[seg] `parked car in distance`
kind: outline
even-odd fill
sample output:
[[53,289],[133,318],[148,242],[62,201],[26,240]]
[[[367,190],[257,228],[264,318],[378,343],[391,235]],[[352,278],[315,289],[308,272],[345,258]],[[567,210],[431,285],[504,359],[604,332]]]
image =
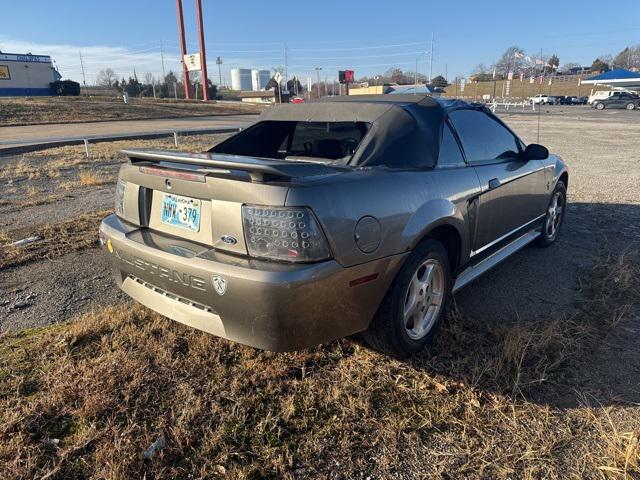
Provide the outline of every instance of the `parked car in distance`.
[[99,237],[109,256],[118,286],[135,300],[179,322],[234,341],[264,349],[279,351],[303,349],[361,332],[371,347],[402,357],[416,353],[429,344],[445,317],[451,295],[529,243],[547,248],[557,240],[565,212],[569,176],[565,163],[541,145],[525,143],[483,105],[419,95],[365,95],[336,97],[297,105],[276,105],[264,112],[256,123],[200,154],[150,150],[125,150],[130,162],[121,166],[115,195],[115,213],[101,222]]
[[615,90],[600,90],[602,91],[597,91],[592,93],[588,97],[588,104],[592,104],[596,101],[605,99],[612,95],[612,94],[616,92]]
[[574,100],[578,97],[572,96],[559,96],[561,97],[557,97],[558,101],[557,103],[561,105],[571,105],[575,104]]
[[529,101],[530,104],[548,104],[550,103],[549,96],[547,95],[540,94],[536,94],[536,95],[530,98]]
[[601,110],[608,108],[624,108],[628,110],[633,110],[640,107],[640,96],[626,92],[614,92],[613,94],[604,99],[595,100],[592,105],[594,109]]
[[576,97],[572,97],[572,103],[578,105],[586,105],[588,101],[588,97],[586,96],[580,96]]
[[304,99],[303,97],[293,96],[295,97],[291,97],[290,102],[295,104],[304,103]]

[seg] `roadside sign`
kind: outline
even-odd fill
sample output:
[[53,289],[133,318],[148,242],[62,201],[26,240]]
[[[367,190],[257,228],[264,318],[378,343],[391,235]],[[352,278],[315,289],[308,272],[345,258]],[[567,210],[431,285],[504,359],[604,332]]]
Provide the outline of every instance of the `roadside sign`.
[[464,93],[466,82],[465,78],[462,78],[460,81],[460,92],[463,93]]
[[200,53],[190,54],[184,55],[184,63],[188,71],[197,71],[201,70],[201,66]]
[[281,83],[282,79],[282,74],[280,72],[276,72],[274,76],[275,81],[279,84]]
[[505,89],[505,93],[508,97],[510,94],[511,80],[509,80],[506,82]]

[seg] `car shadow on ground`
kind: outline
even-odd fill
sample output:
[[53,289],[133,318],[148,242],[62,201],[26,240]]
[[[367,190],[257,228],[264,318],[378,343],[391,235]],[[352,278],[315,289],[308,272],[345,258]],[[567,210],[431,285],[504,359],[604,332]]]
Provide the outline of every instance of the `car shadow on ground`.
[[640,320],[640,205],[627,204],[574,203],[569,205],[561,236],[552,247],[544,249],[528,246],[458,293],[434,344],[425,353],[407,360],[411,367],[451,377],[453,381],[474,385],[479,388],[513,395],[527,400],[565,408],[581,405],[631,404],[640,402],[640,347],[636,341]]

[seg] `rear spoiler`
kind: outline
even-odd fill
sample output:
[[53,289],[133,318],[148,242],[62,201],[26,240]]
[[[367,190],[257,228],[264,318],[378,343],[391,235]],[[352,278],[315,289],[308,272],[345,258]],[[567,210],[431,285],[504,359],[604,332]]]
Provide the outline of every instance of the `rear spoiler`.
[[146,149],[128,149],[121,152],[129,158],[131,164],[140,163],[155,163],[168,162],[192,165],[227,170],[243,171],[248,173],[253,182],[263,182],[271,180],[288,180],[298,177],[317,176],[352,170],[348,167],[328,165],[314,162],[274,160],[223,154],[206,152],[202,153],[188,153]]

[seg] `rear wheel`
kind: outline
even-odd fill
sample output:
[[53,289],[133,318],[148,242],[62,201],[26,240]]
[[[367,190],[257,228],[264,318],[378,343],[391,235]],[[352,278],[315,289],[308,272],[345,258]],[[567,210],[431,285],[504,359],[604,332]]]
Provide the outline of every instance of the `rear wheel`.
[[627,110],[634,110],[636,107],[635,103],[631,102],[627,104],[626,107]]
[[544,221],[542,233],[536,242],[537,246],[545,248],[554,243],[558,236],[564,218],[566,207],[566,187],[562,181],[559,181],[556,186],[551,196]]
[[420,351],[430,342],[446,314],[446,306],[449,300],[452,280],[448,255],[441,243],[431,238],[422,242],[410,255],[388,291],[369,328],[363,335],[368,344],[374,348],[399,357],[407,357]]
[[605,105],[602,103],[596,103],[595,107],[597,110],[601,110],[605,108]]

